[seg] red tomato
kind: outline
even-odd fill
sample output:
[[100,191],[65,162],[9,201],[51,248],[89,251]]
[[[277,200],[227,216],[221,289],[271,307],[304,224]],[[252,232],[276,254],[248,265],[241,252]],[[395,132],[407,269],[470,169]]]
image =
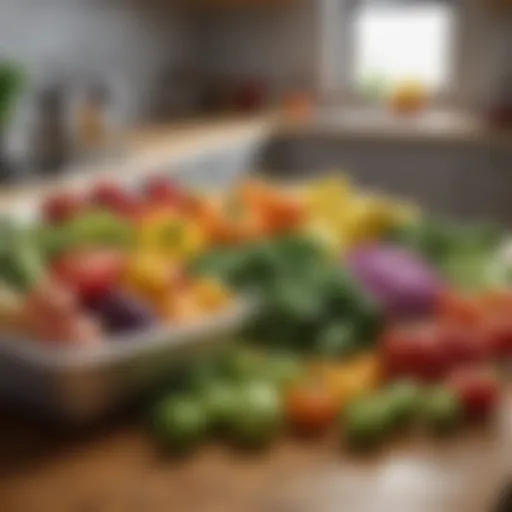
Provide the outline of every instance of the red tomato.
[[149,200],[154,202],[175,205],[179,204],[184,200],[184,195],[180,187],[174,182],[166,176],[155,176],[148,179],[145,186],[145,193]]
[[444,349],[438,327],[433,324],[415,324],[407,326],[401,326],[393,328],[386,334],[383,341],[384,359],[387,370],[392,376],[409,376],[429,380],[444,375],[449,363],[448,355]]
[[487,321],[482,327],[482,331],[485,337],[484,342],[485,343],[490,356],[496,358],[507,358],[512,356],[512,318],[495,315],[491,315]]
[[447,323],[440,328],[441,343],[447,355],[450,367],[455,367],[469,363],[480,362],[488,358],[489,352],[486,341],[486,333],[479,327],[474,327],[464,326],[459,324]]
[[489,368],[483,367],[467,367],[456,370],[450,377],[448,381],[449,386],[459,395],[464,406],[466,414],[471,418],[480,419],[485,418],[494,411],[498,403],[500,396],[500,384],[495,374]]
[[135,217],[140,213],[141,207],[141,202],[121,186],[115,182],[103,181],[96,184],[92,189],[90,193],[90,201],[94,204],[105,207],[124,216]]
[[85,302],[93,301],[101,297],[112,289],[117,283],[124,269],[125,256],[117,250],[111,249],[82,249],[64,254],[54,263],[54,271],[57,278],[75,292],[80,299]]
[[479,325],[485,317],[485,307],[474,297],[464,296],[448,291],[444,291],[439,298],[439,314],[442,320],[454,324],[458,324],[466,326],[472,326]]
[[63,222],[72,218],[79,212],[83,210],[85,206],[85,201],[79,194],[66,192],[47,197],[42,206],[42,213],[45,220],[50,223],[56,223]]
[[325,385],[320,382],[308,382],[297,386],[290,390],[286,400],[287,413],[291,424],[302,433],[311,435],[322,433],[333,425],[341,407],[334,393]]

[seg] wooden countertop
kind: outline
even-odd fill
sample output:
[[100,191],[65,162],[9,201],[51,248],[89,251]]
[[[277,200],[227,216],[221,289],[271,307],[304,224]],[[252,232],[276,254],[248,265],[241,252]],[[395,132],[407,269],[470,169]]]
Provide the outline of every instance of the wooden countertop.
[[342,448],[336,435],[315,440],[301,441],[288,436],[263,453],[245,453],[220,443],[207,446],[189,459],[175,460],[164,458],[152,444],[147,434],[134,418],[123,418],[101,428],[81,434],[59,433],[0,409],[0,509],[4,512],[333,512],[490,512],[504,486],[510,483],[512,464],[512,402],[506,404],[498,422],[491,427],[469,430],[451,439],[434,441],[418,435],[392,442],[378,454],[366,457],[350,455]]

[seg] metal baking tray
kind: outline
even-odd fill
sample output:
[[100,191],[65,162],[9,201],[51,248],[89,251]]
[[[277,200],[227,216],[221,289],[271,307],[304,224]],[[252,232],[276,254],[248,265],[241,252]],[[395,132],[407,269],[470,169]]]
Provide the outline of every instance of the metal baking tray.
[[247,300],[240,300],[223,312],[206,318],[199,324],[177,327],[161,326],[149,331],[142,331],[129,336],[109,339],[103,344],[93,347],[68,346],[52,347],[31,340],[7,339],[0,340],[0,397],[30,408],[47,416],[70,422],[83,422],[94,419],[108,412],[117,406],[132,399],[170,375],[172,371],[186,364],[190,359],[219,349],[235,341],[237,332],[246,323],[256,306]]

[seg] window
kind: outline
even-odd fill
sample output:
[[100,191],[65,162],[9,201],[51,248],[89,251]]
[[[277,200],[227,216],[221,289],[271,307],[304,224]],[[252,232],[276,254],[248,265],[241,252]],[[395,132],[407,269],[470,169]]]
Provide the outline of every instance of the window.
[[355,0],[353,24],[353,57],[352,80],[358,91],[377,93],[405,80],[418,80],[433,93],[441,94],[445,92],[451,79],[454,24],[453,6],[448,1],[434,0]]

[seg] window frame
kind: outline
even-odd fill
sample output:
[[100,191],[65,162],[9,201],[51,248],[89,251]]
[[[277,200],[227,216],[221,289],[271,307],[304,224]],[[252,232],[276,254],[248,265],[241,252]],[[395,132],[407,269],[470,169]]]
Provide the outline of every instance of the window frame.
[[[323,103],[332,104],[344,104],[354,107],[368,107],[376,103],[363,95],[354,84],[355,32],[352,20],[354,5],[358,0],[320,0],[319,4],[321,11],[319,16],[320,24],[319,28],[321,37],[319,47],[320,53],[318,75],[318,90],[320,99]],[[463,29],[462,25],[463,13],[462,1],[457,0],[446,0],[453,8],[453,35],[450,59],[451,63],[450,80],[447,86],[440,92],[432,96],[430,103],[434,108],[450,108],[457,107],[460,103],[459,86],[463,72],[461,64],[463,59]]]

